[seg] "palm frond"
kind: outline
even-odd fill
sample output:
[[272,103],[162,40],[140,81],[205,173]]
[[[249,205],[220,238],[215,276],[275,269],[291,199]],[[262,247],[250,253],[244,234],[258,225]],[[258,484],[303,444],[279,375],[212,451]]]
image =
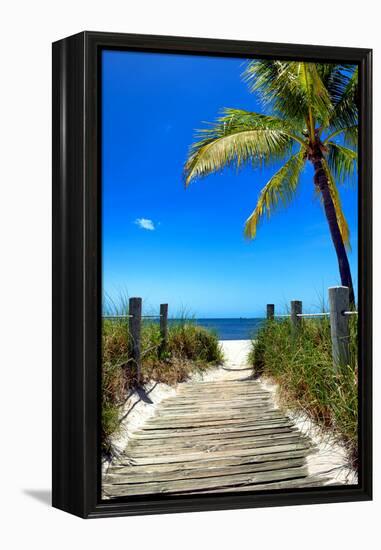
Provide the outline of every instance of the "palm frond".
[[192,145],[184,170],[185,186],[189,185],[192,179],[204,176],[230,166],[235,166],[239,168],[245,164],[250,164],[254,166],[261,166],[281,159],[290,151],[294,142],[299,140],[302,145],[303,141],[297,136],[292,134],[290,124],[277,117],[272,117],[236,109],[224,109],[222,116],[210,128],[199,130],[196,137],[200,139]]
[[327,176],[329,189],[335,209],[338,223],[340,231],[344,244],[348,250],[351,250],[350,239],[350,230],[343,211],[342,208],[339,192],[333,176],[328,164],[326,160],[322,158],[323,167],[325,171]]
[[242,76],[244,81],[248,84],[250,91],[258,95],[264,107],[270,108],[279,114],[303,128],[305,125],[305,113],[302,108],[304,101],[300,90],[297,85],[295,77],[289,69],[289,62],[262,60],[255,60],[249,62]]
[[321,78],[317,69],[317,64],[313,63],[304,63],[297,63],[297,72],[300,84],[305,96],[308,109],[312,112],[314,119],[322,125],[326,125],[330,117],[333,107],[329,94]]
[[341,136],[345,145],[350,145],[356,152],[358,145],[358,124],[348,127],[344,127],[337,129],[333,130],[327,135],[323,141],[323,144],[326,146],[330,142],[331,142],[334,137]]
[[347,64],[325,63],[317,63],[316,67],[330,97],[331,101],[334,106],[338,104],[344,95],[349,83],[356,68],[354,65]]
[[342,128],[341,130],[341,134],[343,137],[345,146],[346,145],[348,145],[354,149],[357,150],[358,146],[358,126],[357,124],[352,126]]
[[256,234],[258,225],[262,217],[265,215],[269,216],[276,208],[282,205],[287,206],[292,199],[296,191],[302,169],[305,163],[305,156],[302,148],[298,153],[290,157],[286,163],[276,172],[262,190],[255,209],[246,222],[245,227],[245,235],[249,238],[254,238]]
[[346,84],[343,88],[335,103],[333,112],[332,112],[330,120],[330,127],[337,129],[348,128],[357,126],[358,122],[358,69],[357,67],[353,69],[352,73],[347,73],[347,79]]
[[250,62],[243,74],[243,78],[248,84],[251,91],[259,93],[263,104],[274,109],[277,113],[299,125],[299,127],[305,126],[311,109],[316,120],[320,123],[324,123],[329,117],[332,110],[332,104],[328,93],[314,63],[307,63],[282,61],[256,60]]
[[330,141],[327,145],[328,147],[327,164],[335,179],[339,183],[343,183],[346,179],[353,180],[357,161],[357,153],[351,149]]

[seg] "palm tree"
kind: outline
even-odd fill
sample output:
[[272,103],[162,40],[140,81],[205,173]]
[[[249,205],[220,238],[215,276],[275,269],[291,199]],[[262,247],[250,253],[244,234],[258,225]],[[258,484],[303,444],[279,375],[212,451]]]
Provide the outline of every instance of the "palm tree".
[[256,206],[244,225],[247,238],[255,238],[259,221],[265,215],[269,216],[278,206],[288,204],[294,197],[304,165],[309,161],[314,169],[314,188],[323,205],[337,257],[342,285],[349,287],[351,304],[355,303],[353,287],[346,247],[350,249],[348,225],[342,209],[337,185],[354,176],[357,159],[357,136],[358,110],[357,106],[358,80],[357,68],[351,65],[259,60],[249,62],[243,76],[251,91],[258,94],[268,114],[252,112],[226,107],[219,118],[207,128],[197,132],[197,142],[192,145],[184,169],[185,185],[188,186],[191,181],[230,166],[240,167],[246,164],[256,167],[285,161],[262,189]]

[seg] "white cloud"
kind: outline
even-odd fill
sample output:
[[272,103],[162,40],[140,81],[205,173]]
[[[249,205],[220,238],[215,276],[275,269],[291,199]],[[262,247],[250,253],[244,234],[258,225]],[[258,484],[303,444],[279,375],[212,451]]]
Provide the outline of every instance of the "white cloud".
[[149,219],[143,218],[137,218],[134,223],[138,225],[139,227],[143,229],[152,231],[155,230],[155,226],[153,221]]

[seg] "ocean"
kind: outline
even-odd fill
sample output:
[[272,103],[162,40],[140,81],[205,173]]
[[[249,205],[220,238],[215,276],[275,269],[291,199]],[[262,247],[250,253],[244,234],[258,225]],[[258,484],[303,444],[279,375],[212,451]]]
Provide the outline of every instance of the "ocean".
[[216,332],[220,340],[246,340],[254,337],[264,320],[263,318],[204,318],[200,319],[195,319],[193,322],[201,326]]
[[[181,324],[182,322],[191,323],[201,326],[213,331],[217,334],[219,340],[246,340],[254,338],[265,319],[263,318],[216,318],[184,319],[169,318],[168,321],[169,326],[172,324]],[[154,316],[152,317],[143,315],[143,322],[152,323],[159,323],[158,317]],[[119,316],[108,316],[112,319],[116,320]]]

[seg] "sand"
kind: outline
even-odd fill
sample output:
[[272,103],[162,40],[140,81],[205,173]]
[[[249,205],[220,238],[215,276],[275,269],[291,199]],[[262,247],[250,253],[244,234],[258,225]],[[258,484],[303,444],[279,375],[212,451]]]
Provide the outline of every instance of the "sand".
[[[330,478],[329,484],[357,484],[356,473],[349,467],[345,448],[334,440],[331,436],[324,433],[306,415],[292,411],[285,411],[293,420],[301,432],[309,435],[317,447],[317,452],[307,458],[309,474]],[[121,412],[121,428],[119,433],[112,441],[116,459],[125,448],[131,435],[142,426],[147,419],[154,415],[158,404],[164,399],[175,395],[180,384],[174,387],[159,383],[151,382],[145,386],[145,391],[133,392],[126,401]],[[209,369],[203,373],[195,373],[191,378],[192,382],[203,381],[238,380],[252,376],[252,368],[247,362],[247,357],[251,347],[251,340],[219,341],[224,353],[225,360],[223,365]],[[275,406],[279,407],[278,396],[278,387],[270,380],[264,378],[260,380],[264,387],[272,394]],[[103,465],[103,471],[106,472],[111,462],[106,460]]]
[[236,380],[245,378],[251,375],[253,369],[247,363],[247,357],[251,347],[251,340],[230,340],[228,341],[219,341],[224,354],[225,360],[223,365],[209,369],[204,373],[201,374],[197,373],[192,376],[192,380],[214,381],[221,380]]
[[158,404],[164,399],[176,394],[176,388],[168,385],[151,381],[145,386],[144,391],[138,391],[131,392],[123,406],[121,412],[121,417],[120,429],[117,435],[113,436],[111,442],[113,451],[113,455],[112,459],[108,458],[103,460],[102,465],[102,472],[106,474],[110,465],[119,458],[125,449],[132,434],[137,430],[154,414]]
[[[308,456],[307,459],[308,470],[310,475],[331,478],[324,484],[329,485],[350,485],[357,484],[357,472],[350,467],[346,448],[335,439],[331,434],[324,431],[304,413],[300,411],[286,410],[283,408],[287,415],[292,419],[299,430],[304,434],[309,436],[317,448],[317,452]],[[266,378],[261,378],[260,380],[264,388],[272,393],[275,405],[279,406],[278,392],[279,387],[270,380]]]

